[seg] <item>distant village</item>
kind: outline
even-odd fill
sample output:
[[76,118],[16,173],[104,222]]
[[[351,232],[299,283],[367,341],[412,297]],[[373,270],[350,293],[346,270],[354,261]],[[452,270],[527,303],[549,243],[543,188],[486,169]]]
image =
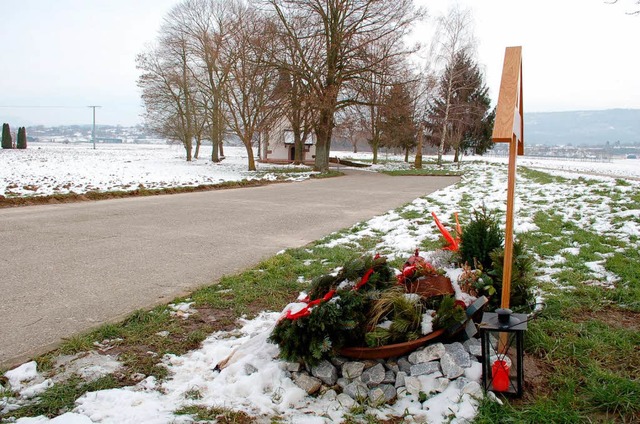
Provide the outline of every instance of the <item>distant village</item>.
[[[80,143],[90,143],[93,141],[92,136],[92,125],[47,126],[39,125],[35,126],[27,127],[28,142],[41,142],[71,144]],[[143,126],[139,125],[132,127],[104,125],[96,125],[95,143],[132,144],[165,144],[166,140],[154,137],[146,132]]]
[[[624,158],[635,159],[640,157],[640,145],[616,142],[608,142],[602,145],[562,145],[528,144],[525,154],[532,157],[543,157],[572,160],[605,161]],[[47,126],[39,125],[27,127],[27,139],[29,143],[60,143],[65,144],[92,143],[92,125]],[[95,143],[129,144],[169,144],[172,142],[149,133],[142,124],[132,127],[105,125],[97,125]],[[333,141],[332,146],[334,150],[354,150],[352,142],[338,138]],[[496,156],[508,155],[508,149],[506,144],[495,144],[497,145],[486,154]],[[357,141],[357,151],[371,151],[365,139]],[[226,141],[230,145],[239,145],[240,141],[233,137],[229,137]],[[428,148],[425,154],[429,154]]]
[[[582,161],[608,162],[614,159],[636,159],[640,157],[640,146],[628,145],[623,145],[619,143],[600,145],[585,145],[581,146],[567,145],[527,145],[525,155],[529,157],[534,157]],[[502,143],[497,145],[486,154],[497,156],[508,156],[508,144]]]

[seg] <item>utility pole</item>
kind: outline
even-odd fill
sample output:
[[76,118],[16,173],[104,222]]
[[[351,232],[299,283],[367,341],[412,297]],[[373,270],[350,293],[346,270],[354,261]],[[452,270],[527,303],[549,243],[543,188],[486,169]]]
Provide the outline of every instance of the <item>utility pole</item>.
[[92,136],[93,147],[94,151],[96,149],[95,140],[95,116],[96,108],[98,108],[102,106],[90,105],[92,106],[88,106],[88,107],[93,109],[93,117]]

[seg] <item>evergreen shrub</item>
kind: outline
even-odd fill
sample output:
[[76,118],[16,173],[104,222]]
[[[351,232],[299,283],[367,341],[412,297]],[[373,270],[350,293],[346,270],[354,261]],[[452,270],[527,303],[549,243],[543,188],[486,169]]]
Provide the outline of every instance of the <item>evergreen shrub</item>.
[[[534,279],[534,261],[532,256],[527,252],[525,244],[516,238],[513,247],[512,270],[510,292],[510,308],[516,312],[531,312],[531,306],[534,301],[533,291]],[[503,269],[504,263],[504,249],[496,249],[491,253],[492,265],[492,269],[489,273],[493,276],[493,284],[498,293],[502,292]],[[490,299],[489,306],[490,310],[500,307],[500,296],[494,296]]]
[[461,264],[473,265],[476,261],[482,265],[482,269],[487,270],[492,269],[492,261],[490,254],[496,249],[503,247],[503,238],[502,231],[499,227],[497,219],[483,206],[481,210],[474,210],[472,219],[464,228],[461,235],[461,244],[459,252]]
[[3,125],[2,134],[2,138],[1,145],[3,149],[11,149],[13,148],[11,132],[10,131],[10,127],[8,123],[4,123]]
[[16,145],[17,149],[26,149],[27,147],[26,128],[21,126],[18,130],[17,137],[17,141]]

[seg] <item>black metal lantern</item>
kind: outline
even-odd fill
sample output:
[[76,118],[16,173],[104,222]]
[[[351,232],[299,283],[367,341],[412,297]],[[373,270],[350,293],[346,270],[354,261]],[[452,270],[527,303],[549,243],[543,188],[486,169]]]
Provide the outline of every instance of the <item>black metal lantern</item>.
[[499,309],[494,313],[484,313],[482,321],[479,326],[481,340],[483,373],[482,378],[484,388],[491,391],[514,395],[520,397],[523,391],[524,377],[523,357],[524,353],[524,333],[527,328],[527,314],[514,314],[508,309]]

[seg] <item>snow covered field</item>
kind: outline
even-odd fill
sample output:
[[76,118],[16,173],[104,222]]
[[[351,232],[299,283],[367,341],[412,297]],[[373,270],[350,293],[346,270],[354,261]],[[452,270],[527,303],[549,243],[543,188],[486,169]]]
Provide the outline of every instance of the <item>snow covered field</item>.
[[[518,158],[519,165],[541,170],[565,171],[568,173],[585,173],[599,175],[605,175],[620,178],[629,178],[640,179],[640,160],[636,159],[614,159],[609,162],[566,160],[535,158],[529,158],[523,156]],[[504,157],[488,156],[481,159],[495,163],[508,163],[508,158]],[[475,157],[467,157],[466,160],[473,160]]]
[[[213,406],[248,412],[266,423],[274,416],[282,417],[285,422],[314,423],[337,422],[343,417],[344,409],[333,397],[309,397],[288,378],[280,362],[272,358],[277,354],[277,347],[265,343],[249,352],[236,364],[220,372],[212,371],[215,364],[253,336],[267,332],[277,319],[278,313],[266,311],[252,321],[243,320],[238,331],[213,333],[199,349],[182,356],[167,356],[162,360],[169,371],[169,377],[161,383],[150,376],[132,387],[87,393],[78,400],[73,410],[53,420],[44,417],[22,418],[18,423],[192,423],[190,416],[173,414],[177,409],[191,405]],[[520,233],[540,231],[534,220],[538,212],[552,213],[582,229],[611,236],[626,243],[629,248],[640,249],[640,208],[629,198],[639,192],[640,182],[631,179],[623,183],[612,177],[586,175],[594,172],[610,175],[640,177],[635,161],[629,160],[629,169],[616,162],[602,164],[571,162],[555,164],[551,174],[564,177],[542,181],[535,176],[524,173],[518,177],[516,196],[516,231]],[[460,211],[463,224],[473,208],[486,207],[499,213],[505,212],[507,168],[497,157],[476,162],[466,161],[462,164],[463,178],[459,184],[418,199],[403,207],[359,224],[320,242],[326,246],[347,245],[358,251],[364,250],[360,242],[375,236],[379,241],[374,250],[391,258],[406,258],[425,240],[438,241],[440,234],[429,216],[433,210],[449,229],[452,211]],[[423,403],[409,396],[401,398],[395,405],[369,411],[381,418],[406,414],[404,422],[464,423],[473,417],[478,399],[452,384]],[[21,393],[18,398],[5,398],[0,405],[7,412],[17,404],[27,402],[52,384],[30,363],[6,374],[13,390]],[[537,279],[560,285],[557,277],[563,270],[563,263],[586,247],[572,238],[571,230],[566,231],[555,256],[537,257]],[[208,172],[217,165],[206,163],[185,166],[178,148],[152,146],[141,151],[167,150],[171,152],[163,166],[146,168],[159,169],[157,175],[179,175],[178,169],[204,169]],[[582,283],[612,286],[622,283],[620,277],[606,270],[604,266],[608,253],[601,253],[600,258],[587,264],[591,279]],[[532,161],[528,166],[540,168],[549,162]],[[454,282],[459,270],[445,269]],[[193,399],[186,395],[196,389],[201,397]],[[100,182],[86,179],[85,186],[98,186]],[[479,375],[470,373],[466,378],[478,382]],[[427,392],[434,388],[425,384],[423,389]],[[256,370],[248,374],[247,364]],[[149,177],[142,182],[147,185],[153,178]],[[425,252],[429,260],[433,253]]]
[[[90,191],[134,190],[142,187],[150,189],[217,184],[228,181],[238,181],[244,179],[277,179],[276,174],[268,172],[272,165],[258,164],[259,174],[248,172],[246,150],[242,147],[226,146],[225,151],[226,159],[218,164],[209,160],[211,146],[202,146],[200,158],[190,163],[186,162],[184,149],[177,145],[149,144],[98,144],[95,151],[89,143],[77,144],[33,143],[25,150],[0,150],[0,194],[8,197],[39,196],[74,192],[80,194]],[[550,169],[561,171],[609,175],[621,178],[640,178],[640,160],[620,159],[607,163],[530,159],[525,156],[518,159],[520,165],[538,169]],[[470,156],[462,158],[464,162],[479,160],[494,163],[507,163],[507,157],[480,157]],[[332,156],[349,157],[360,159],[371,159],[371,153],[332,152]],[[308,178],[310,174],[291,167],[294,172],[289,175],[278,173],[281,178],[298,180]],[[403,160],[399,157],[380,153],[380,159]],[[452,157],[445,157],[450,162]]]
[[[614,159],[609,162],[583,161],[575,160],[564,160],[540,158],[530,158],[526,156],[518,156],[517,162],[519,166],[524,166],[535,169],[543,170],[564,171],[567,173],[573,173],[590,174],[623,178],[640,179],[640,159]],[[484,162],[506,164],[508,163],[508,157],[502,156],[463,156],[462,162],[480,161]],[[336,155],[340,157],[358,159],[371,159],[371,153],[367,152],[351,153],[353,152],[332,152],[332,156]],[[403,157],[380,153],[378,158],[382,161],[390,160],[397,161],[402,161]],[[446,162],[452,162],[452,156],[445,156]],[[409,161],[414,161],[411,157]],[[560,175],[556,171],[555,175]]]
[[[25,150],[0,150],[0,196],[39,196],[74,192],[80,194],[90,191],[134,190],[142,186],[149,189],[217,184],[228,181],[238,181],[244,179],[275,179],[276,175],[268,173],[269,165],[258,164],[261,174],[247,172],[247,156],[244,147],[225,146],[225,160],[219,163],[210,162],[211,146],[202,146],[199,159],[187,163],[184,148],[177,145],[151,144],[98,144],[95,150],[87,143],[75,144],[33,143]],[[308,177],[310,173],[295,173],[294,179]]]

